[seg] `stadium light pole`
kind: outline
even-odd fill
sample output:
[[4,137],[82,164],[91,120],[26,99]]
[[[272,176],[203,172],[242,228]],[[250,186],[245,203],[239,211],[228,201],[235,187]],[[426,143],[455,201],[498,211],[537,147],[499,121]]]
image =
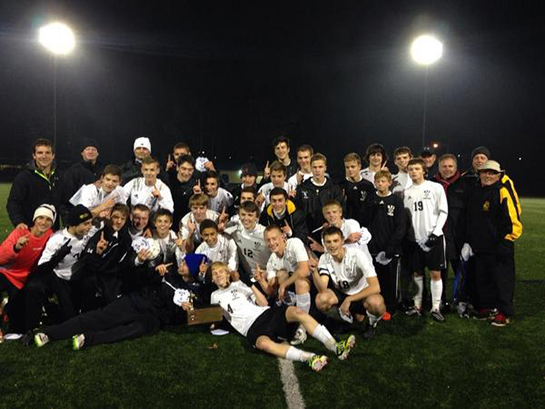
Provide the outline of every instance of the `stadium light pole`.
[[38,41],[52,54],[53,62],[53,146],[56,147],[57,131],[57,59],[60,57],[69,55],[75,47],[76,43],[74,33],[70,27],[60,22],[54,22],[41,27],[38,32]]
[[430,35],[421,35],[413,41],[410,49],[413,60],[420,65],[425,66],[424,92],[423,99],[423,110],[422,133],[422,148],[425,148],[426,123],[427,117],[427,105],[428,83],[428,79],[429,67],[440,59],[443,53],[443,44],[436,38]]

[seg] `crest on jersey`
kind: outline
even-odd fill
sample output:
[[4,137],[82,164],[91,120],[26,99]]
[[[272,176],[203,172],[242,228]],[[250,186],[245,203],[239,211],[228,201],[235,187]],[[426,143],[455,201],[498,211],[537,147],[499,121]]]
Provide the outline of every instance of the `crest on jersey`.
[[234,300],[238,299],[239,293],[238,295],[238,290],[239,289],[235,288],[231,290],[232,298]]
[[387,216],[393,217],[394,215],[395,206],[393,205],[387,205]]
[[485,201],[483,204],[483,211],[488,212],[490,208],[490,203],[489,201]]
[[367,192],[365,191],[360,191],[360,201],[363,202],[365,201],[367,196]]
[[302,192],[303,198],[304,200],[308,200],[309,199],[308,192],[303,190]]
[[431,197],[431,191],[429,190],[424,190],[423,200],[424,199],[430,199]]
[[259,242],[254,241],[254,250],[260,250],[262,244],[263,243]]

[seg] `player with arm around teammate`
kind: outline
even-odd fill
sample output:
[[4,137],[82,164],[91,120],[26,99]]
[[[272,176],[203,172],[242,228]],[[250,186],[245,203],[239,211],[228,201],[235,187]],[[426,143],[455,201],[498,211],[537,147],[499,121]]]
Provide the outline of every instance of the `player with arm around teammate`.
[[254,285],[250,288],[241,281],[231,282],[231,276],[228,268],[224,263],[216,262],[211,265],[212,282],[219,288],[211,295],[211,304],[219,304],[223,311],[225,317],[233,327],[255,347],[274,356],[294,361],[307,362],[313,371],[320,371],[327,363],[327,357],[298,349],[286,343],[280,343],[282,339],[288,338],[290,334],[290,324],[299,324],[304,326],[308,333],[323,343],[325,347],[336,354],[339,359],[345,360],[355,345],[355,336],[351,335],[347,340],[336,342],[325,326],[319,324],[308,314],[293,306],[269,307],[266,298]]
[[323,231],[323,239],[327,251],[321,256],[317,267],[311,266],[313,281],[318,290],[316,298],[316,305],[319,310],[325,313],[336,313],[338,307],[339,316],[348,322],[353,322],[353,315],[363,315],[365,310],[369,320],[362,336],[367,339],[373,337],[376,331],[376,326],[386,310],[384,300],[380,293],[380,285],[370,258],[362,251],[356,248],[343,246],[344,241],[342,232],[338,227],[332,226]]

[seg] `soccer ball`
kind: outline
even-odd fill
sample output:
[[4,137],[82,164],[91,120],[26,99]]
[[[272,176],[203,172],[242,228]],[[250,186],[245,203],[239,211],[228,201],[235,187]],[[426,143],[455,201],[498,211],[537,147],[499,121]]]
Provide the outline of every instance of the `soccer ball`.
[[142,250],[150,251],[150,259],[152,260],[158,256],[160,252],[160,248],[159,244],[155,239],[149,238],[139,237],[132,242],[132,246],[134,250],[138,253]]

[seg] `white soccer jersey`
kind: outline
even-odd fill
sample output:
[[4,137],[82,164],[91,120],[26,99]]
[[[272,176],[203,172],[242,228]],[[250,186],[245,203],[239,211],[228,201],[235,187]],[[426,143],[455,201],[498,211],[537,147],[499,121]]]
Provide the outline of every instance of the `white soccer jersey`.
[[[192,213],[190,212],[184,216],[180,222],[180,227],[179,234],[181,238],[185,240],[189,237],[189,231],[188,224],[190,219],[195,225],[195,231],[193,235],[193,240],[198,243],[202,242],[202,238],[200,232],[200,223],[197,223]],[[217,223],[219,218],[219,214],[217,212],[207,209],[205,219],[209,219]]]
[[335,261],[330,253],[324,253],[320,258],[318,265],[318,271],[320,275],[327,275],[332,281],[336,288],[348,295],[352,295],[356,294],[364,289],[368,286],[367,278],[372,277],[376,277],[376,273],[371,259],[365,255],[362,251],[356,248],[350,247],[345,249],[345,255],[340,263]]
[[111,193],[105,193],[101,186],[99,189],[95,184],[89,184],[83,186],[74,194],[70,200],[70,203],[75,206],[81,204],[89,209],[92,209],[102,204],[108,199],[113,198],[116,204],[119,203],[127,203],[127,197],[123,187],[117,186]]
[[292,190],[297,190],[298,186],[299,186],[297,182],[297,174],[302,175],[302,179],[301,183],[302,183],[313,176],[312,173],[304,173],[299,170],[296,174],[292,175],[288,180],[289,189]]
[[233,226],[225,231],[230,234],[235,242],[240,253],[240,262],[245,262],[253,274],[258,264],[261,268],[265,269],[271,253],[264,239],[264,233],[265,227],[257,223],[255,228],[252,230],[247,230],[240,224]]
[[[265,184],[259,189],[258,194],[262,194],[265,199],[263,204],[261,210],[270,204],[270,193],[274,187],[273,182],[269,182]],[[289,193],[290,189],[288,182],[284,182],[284,185],[281,187],[287,192],[285,193]]]
[[71,268],[78,260],[86,245],[90,238],[97,232],[96,228],[92,229],[87,235],[80,239],[69,233],[67,227],[64,230],[58,231],[52,235],[46,244],[46,246],[37,264],[41,265],[49,261],[58,250],[66,243],[71,247],[70,251],[53,270],[58,277],[64,280],[70,280],[72,273]]
[[443,233],[442,230],[448,215],[448,204],[445,192],[441,184],[425,180],[423,183],[418,185],[414,184],[405,190],[404,199],[404,206],[411,212],[411,220],[416,242],[424,242],[432,233],[440,237]]
[[[368,253],[368,249],[367,245],[371,240],[372,236],[368,229],[364,227],[360,226],[359,222],[354,219],[343,219],[340,229],[343,234],[343,239],[345,240],[353,233],[363,233],[359,241],[355,243],[346,243],[345,241],[344,247],[353,247],[358,248],[364,252]],[[322,245],[324,249],[326,253],[327,251],[322,237]]]
[[279,270],[285,270],[290,273],[296,271],[298,262],[304,262],[309,260],[308,255],[303,242],[298,238],[291,238],[286,241],[286,246],[282,258],[273,252],[270,257],[267,263],[267,279],[269,280],[275,277]]
[[402,198],[404,197],[404,191],[412,185],[412,180],[406,172],[401,172],[401,171],[392,177],[392,193],[396,194]]
[[240,281],[232,282],[226,289],[218,289],[211,294],[211,304],[219,304],[223,311],[223,315],[232,326],[242,335],[246,336],[249,329],[258,317],[270,307],[256,305],[253,300],[255,297],[251,289]]
[[[143,204],[147,206],[153,214],[155,212],[160,208],[168,210],[173,213],[174,209],[174,205],[172,196],[169,187],[158,178],[154,186],[146,186],[144,177],[140,177],[131,180],[123,187],[126,197],[131,199],[130,200],[131,207],[137,204]],[[152,191],[154,187],[160,192],[161,198],[160,200],[152,195]]]
[[238,271],[238,262],[237,247],[233,239],[227,237],[219,233],[218,237],[218,241],[214,247],[210,247],[206,242],[201,243],[194,253],[206,255],[212,262],[223,262],[227,264],[230,271]]
[[164,238],[159,238],[154,235],[154,238],[158,243],[161,250],[160,253],[160,260],[157,260],[158,263],[166,263],[171,262],[175,257],[178,247],[175,240],[179,239],[174,231],[170,230],[168,235]]
[[373,171],[368,167],[360,171],[360,176],[366,180],[370,182],[374,185],[374,177],[376,172]]
[[209,196],[209,209],[219,213],[223,210],[224,206],[227,213],[229,208],[233,203],[234,200],[232,194],[223,188],[219,187],[217,196],[213,198]]

